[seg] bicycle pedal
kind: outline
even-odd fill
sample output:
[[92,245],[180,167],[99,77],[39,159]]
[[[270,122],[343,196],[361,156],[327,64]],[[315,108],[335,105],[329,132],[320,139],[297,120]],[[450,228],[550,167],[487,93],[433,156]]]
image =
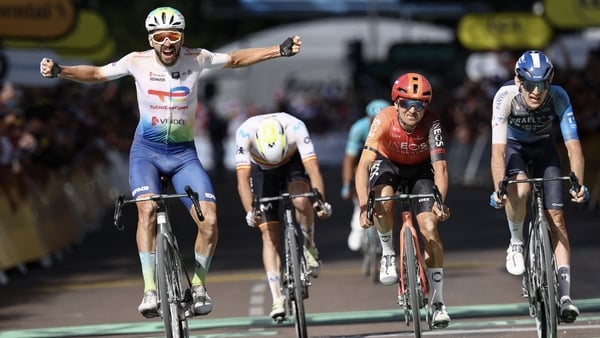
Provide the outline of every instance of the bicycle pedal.
[[272,317],[273,320],[278,324],[280,324],[286,320],[285,314],[280,314],[282,315],[277,315]]

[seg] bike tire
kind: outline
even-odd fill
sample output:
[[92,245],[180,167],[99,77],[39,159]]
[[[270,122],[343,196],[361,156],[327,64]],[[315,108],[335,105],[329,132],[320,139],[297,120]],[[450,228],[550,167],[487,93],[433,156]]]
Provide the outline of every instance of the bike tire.
[[294,310],[295,320],[295,325],[297,336],[299,338],[304,338],[308,337],[307,331],[307,327],[304,304],[304,285],[302,279],[301,255],[303,255],[302,247],[298,243],[298,237],[295,228],[291,228],[286,231],[286,241],[288,242],[289,256],[291,260],[291,273],[292,293],[293,297],[292,301]]
[[554,263],[552,245],[547,223],[542,222],[537,228],[541,240],[540,245],[540,270],[541,287],[540,289],[541,297],[539,298],[541,307],[541,319],[542,329],[541,336],[549,338],[556,338],[557,334],[558,318],[556,288],[556,273]]
[[157,264],[158,284],[161,314],[167,338],[185,338],[189,337],[187,319],[181,311],[180,301],[184,301],[184,292],[182,280],[183,266],[180,257],[169,239],[165,236],[160,236],[157,239],[157,253],[159,253],[159,257],[157,257]]
[[421,303],[419,285],[417,281],[419,275],[419,271],[417,262],[416,245],[411,231],[407,227],[403,232],[404,248],[405,248],[404,255],[407,280],[407,288],[404,292],[408,292],[408,299],[411,312],[411,316],[414,328],[414,334],[415,338],[421,338],[422,334],[421,331],[420,308]]

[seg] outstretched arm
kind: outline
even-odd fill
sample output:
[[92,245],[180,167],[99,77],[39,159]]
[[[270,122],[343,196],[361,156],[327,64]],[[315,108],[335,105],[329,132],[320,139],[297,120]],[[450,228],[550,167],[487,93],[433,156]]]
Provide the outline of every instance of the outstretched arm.
[[284,56],[292,56],[300,52],[300,48],[302,43],[300,37],[296,35],[287,39],[279,45],[269,47],[240,49],[232,52],[229,54],[231,58],[224,68],[237,68],[249,66],[266,60]]
[[40,72],[43,77],[50,78],[58,77],[84,83],[93,83],[102,82],[108,80],[100,73],[100,67],[88,65],[84,65],[68,66],[60,65],[53,60],[48,58],[42,58],[40,65]]

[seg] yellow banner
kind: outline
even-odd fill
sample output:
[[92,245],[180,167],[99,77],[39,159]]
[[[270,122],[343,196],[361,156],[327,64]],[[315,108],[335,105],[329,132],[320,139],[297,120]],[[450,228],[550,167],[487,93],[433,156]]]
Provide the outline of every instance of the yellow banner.
[[600,1],[594,0],[544,0],[544,7],[545,15],[552,25],[565,29],[573,29],[600,26]]
[[458,24],[457,31],[458,39],[464,47],[473,50],[489,50],[512,49],[516,50],[531,49],[539,49],[543,48],[550,42],[552,35],[552,29],[543,18],[529,13],[511,12],[505,13],[497,13],[469,14],[463,17]]
[[2,0],[0,3],[0,37],[11,38],[56,38],[65,34],[70,30],[74,23],[75,17],[75,10],[72,0]]

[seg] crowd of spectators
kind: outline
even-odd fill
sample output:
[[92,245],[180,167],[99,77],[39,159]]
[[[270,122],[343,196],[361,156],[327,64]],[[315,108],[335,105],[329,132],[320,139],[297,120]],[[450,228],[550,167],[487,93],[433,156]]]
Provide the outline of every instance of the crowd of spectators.
[[[81,168],[106,161],[106,149],[127,153],[137,121],[137,106],[134,86],[129,78],[100,84],[85,85],[64,81],[53,87],[17,87],[8,82],[3,83],[0,93],[0,187],[12,202],[18,198],[9,186],[25,181],[43,185],[50,171],[64,173],[75,167]],[[466,77],[453,88],[434,88],[433,108],[440,116],[446,128],[451,176],[453,171],[464,174],[464,164],[468,162],[478,144],[481,152],[477,174],[481,176],[477,184],[487,184],[489,158],[485,153],[489,148],[489,129],[492,97],[499,85],[509,79],[487,78],[472,82]],[[598,151],[586,142],[597,143],[600,125],[600,49],[589,53],[587,68],[580,70],[557,68],[555,82],[563,86],[570,95],[578,122],[584,148],[595,153],[585,153],[590,173],[596,173],[600,166],[596,161]],[[315,135],[334,131],[343,132],[363,113],[362,102],[355,99],[355,94],[350,90],[342,95],[319,95],[289,97],[283,89],[276,97],[270,110],[286,111],[303,119]],[[250,115],[267,112],[265,108],[239,102],[228,111],[215,112],[209,105],[200,104],[196,128],[211,137],[217,160],[223,157],[223,144],[238,122]],[[599,178],[589,174],[586,180],[591,189],[599,189],[594,184]],[[465,183],[462,177],[455,177],[454,183]]]

